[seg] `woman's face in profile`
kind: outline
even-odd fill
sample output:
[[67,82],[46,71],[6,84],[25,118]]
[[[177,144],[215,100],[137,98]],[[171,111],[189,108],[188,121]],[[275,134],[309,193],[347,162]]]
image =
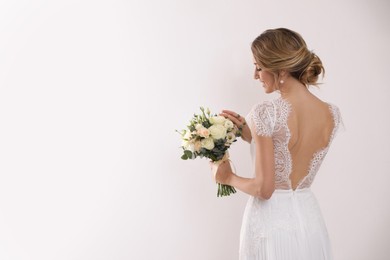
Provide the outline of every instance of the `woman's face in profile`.
[[263,87],[265,91],[266,94],[271,93],[275,91],[275,80],[273,74],[265,69],[261,68],[254,59],[255,70],[254,73],[254,79],[259,80],[263,85]]

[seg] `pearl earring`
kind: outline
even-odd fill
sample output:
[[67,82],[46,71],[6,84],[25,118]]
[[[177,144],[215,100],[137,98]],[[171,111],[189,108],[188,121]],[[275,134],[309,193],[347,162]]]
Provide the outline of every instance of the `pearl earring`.
[[283,84],[284,82],[284,80],[280,80],[280,83]]

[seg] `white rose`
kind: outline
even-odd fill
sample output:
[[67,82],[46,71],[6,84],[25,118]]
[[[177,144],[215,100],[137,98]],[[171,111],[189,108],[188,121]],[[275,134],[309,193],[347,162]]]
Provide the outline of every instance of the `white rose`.
[[189,150],[193,152],[194,152],[195,149],[194,144],[194,143],[187,141],[183,140],[182,144],[182,148],[183,146],[185,150]]
[[202,140],[201,141],[201,146],[206,149],[211,150],[214,148],[214,142],[212,138],[206,138]]
[[227,130],[223,125],[215,124],[217,125],[212,125],[209,129],[211,136],[215,139],[221,139],[225,138],[227,131]]
[[224,124],[225,128],[228,128],[226,129],[231,130],[232,129],[234,125],[232,121],[228,120],[226,120]]
[[229,144],[233,143],[236,139],[235,134],[231,132],[229,132],[229,134],[228,132],[226,136],[227,138],[227,143]]
[[214,125],[217,124],[223,125],[225,123],[226,119],[225,117],[221,116],[212,116],[214,117],[210,117],[209,122],[210,120],[210,123]]
[[183,139],[187,139],[188,141],[191,137],[191,132],[187,130],[185,130],[185,135],[184,133]]

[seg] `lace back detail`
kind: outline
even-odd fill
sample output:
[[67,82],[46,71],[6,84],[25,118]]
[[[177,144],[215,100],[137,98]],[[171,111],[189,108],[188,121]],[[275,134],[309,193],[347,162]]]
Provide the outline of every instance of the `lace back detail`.
[[338,107],[332,104],[328,104],[333,117],[334,126],[330,137],[328,145],[314,154],[310,164],[307,176],[298,184],[297,188],[303,188],[310,187],[325,157],[334,138],[340,125],[341,119],[340,113]]
[[[256,134],[264,136],[272,137],[274,148],[275,170],[275,189],[292,189],[290,177],[292,170],[292,161],[290,152],[288,146],[290,140],[291,134],[287,124],[288,118],[291,111],[291,105],[285,100],[280,97],[272,101],[266,101],[254,106],[246,118],[247,122],[250,122],[250,126]],[[340,113],[337,106],[328,103],[334,122],[334,126],[327,146],[314,154],[310,163],[307,175],[301,180],[297,186],[297,188],[305,188],[310,187],[321,164],[324,159],[340,125],[341,119]]]

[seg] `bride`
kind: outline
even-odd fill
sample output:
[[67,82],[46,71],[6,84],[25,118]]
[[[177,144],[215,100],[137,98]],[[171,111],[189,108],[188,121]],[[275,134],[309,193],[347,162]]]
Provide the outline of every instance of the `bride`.
[[240,177],[233,172],[229,163],[224,162],[218,166],[214,164],[215,179],[218,183],[230,185],[250,195],[244,213],[241,230],[239,255],[241,260],[326,260],[333,259],[331,245],[326,226],[318,202],[310,187],[336,133],[341,121],[340,112],[336,105],[322,101],[309,91],[309,85],[317,85],[318,76],[324,73],[324,68],[319,57],[308,49],[304,40],[300,34],[286,28],[268,29],[254,40],[251,47],[255,64],[254,78],[260,81],[265,93],[279,92],[280,96],[274,100],[256,103],[245,118],[230,110],[223,110],[221,114],[235,123],[242,131],[242,139],[250,143],[254,171],[253,178]]

